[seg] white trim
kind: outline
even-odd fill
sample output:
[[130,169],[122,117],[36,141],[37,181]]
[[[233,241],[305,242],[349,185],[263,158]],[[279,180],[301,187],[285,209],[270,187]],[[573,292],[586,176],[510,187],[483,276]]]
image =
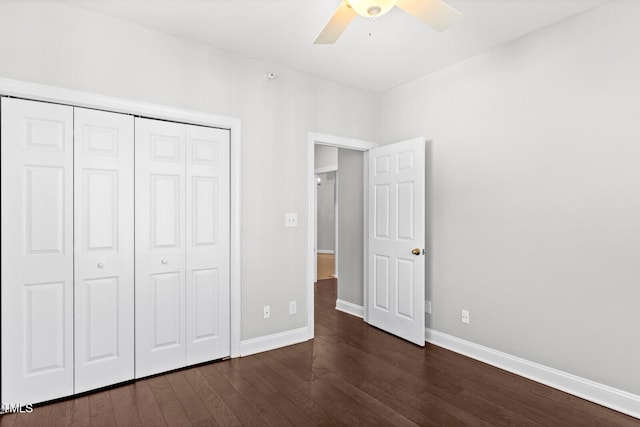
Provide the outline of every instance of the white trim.
[[[340,253],[339,242],[339,219],[340,215],[338,195],[339,191],[340,182],[340,177],[341,175],[339,171],[335,171],[334,188],[334,246],[335,250],[334,259],[334,269],[333,276],[337,279],[338,277]],[[317,208],[314,214],[315,216],[317,213]]]
[[[309,132],[308,136],[307,159],[307,261],[306,265],[307,289],[307,327],[308,339],[312,339],[314,335],[314,279],[315,275],[314,268],[316,256],[315,239],[315,231],[314,227],[316,214],[315,209],[315,189],[317,185],[315,177],[315,143],[325,145],[358,150],[363,151],[367,151],[377,146],[374,142],[360,140],[340,137],[331,135]],[[366,288],[368,270],[365,268],[363,273],[364,287]],[[365,210],[364,220],[366,224],[368,219],[368,215]],[[367,235],[365,232],[365,240],[363,243],[366,248]],[[365,182],[365,188],[367,188],[367,182]]]
[[338,166],[336,165],[331,165],[329,166],[317,168],[315,170],[315,174],[319,174],[324,173],[333,172],[338,170]]
[[240,354],[242,357],[287,346],[300,343],[308,340],[308,335],[307,327],[300,328],[273,334],[241,341],[240,346]]
[[241,325],[241,159],[241,119],[173,107],[119,98],[62,88],[8,79],[0,77],[0,94],[9,96],[103,110],[154,118],[207,126],[230,130],[230,160],[231,166],[230,179],[230,289],[230,357],[238,357],[240,353]]
[[361,318],[363,318],[364,311],[364,307],[359,305],[354,304],[350,302],[339,299],[336,300],[336,305],[335,309],[354,316]]
[[369,273],[369,218],[369,168],[369,153],[366,153],[363,157],[363,182],[364,186],[363,193],[363,230],[364,242],[362,250],[363,250],[363,302],[364,306],[363,311],[363,320],[368,323],[369,313],[369,307],[368,303],[369,299],[369,285],[368,281]]
[[318,249],[317,252],[319,254],[334,254],[335,252],[334,250],[330,250]]
[[196,124],[227,129],[232,129],[240,123],[239,119],[168,106],[137,101],[57,87],[19,81],[10,79],[0,78],[0,90],[3,95],[12,96],[50,102],[61,103],[81,107],[91,108],[129,114],[134,114],[152,118]]
[[314,139],[314,145],[317,144],[357,150],[362,151],[367,151],[378,146],[374,142],[342,137],[332,135],[310,132],[309,135],[309,139]]
[[599,383],[562,371],[533,362],[487,347],[427,328],[425,328],[425,340],[430,343],[447,349],[543,384],[637,418],[640,418],[640,396]]
[[241,121],[237,119],[230,129],[231,143],[231,173],[230,204],[231,208],[230,217],[230,328],[231,343],[230,350],[230,357],[239,357],[241,350],[242,276],[242,233],[241,220],[242,216],[241,189],[242,164],[241,159],[242,148],[241,143]]

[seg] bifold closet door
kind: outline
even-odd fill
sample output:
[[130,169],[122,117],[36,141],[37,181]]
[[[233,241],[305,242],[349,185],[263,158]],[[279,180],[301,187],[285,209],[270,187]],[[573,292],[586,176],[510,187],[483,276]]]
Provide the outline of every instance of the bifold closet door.
[[2,324],[2,402],[9,404],[24,404],[41,402],[73,394],[73,112],[73,107],[2,97],[0,106],[1,124],[1,178],[2,288],[1,292]]
[[135,324],[136,338],[136,377],[142,377],[185,366],[185,165],[185,129],[183,124],[140,118],[135,119],[135,204],[136,320]]
[[230,132],[226,130],[188,125],[186,129],[186,152],[187,174],[186,211],[187,215],[186,242],[186,314],[187,364],[194,364],[230,356],[229,274],[230,249],[229,230],[230,226],[229,169]]
[[74,108],[74,189],[75,293],[75,394],[132,379],[134,375],[134,190],[134,116],[81,108]]
[[136,377],[142,377],[192,364],[223,358],[230,355],[229,273],[229,131],[211,128],[145,119],[136,119],[136,338]]

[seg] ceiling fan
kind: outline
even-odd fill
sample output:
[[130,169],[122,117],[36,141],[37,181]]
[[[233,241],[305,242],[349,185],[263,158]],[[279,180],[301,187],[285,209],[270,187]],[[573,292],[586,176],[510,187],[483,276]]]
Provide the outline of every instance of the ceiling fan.
[[335,13],[315,40],[314,44],[334,44],[352,20],[358,15],[369,18],[376,18],[385,14],[395,6],[414,16],[437,31],[443,31],[455,23],[462,17],[462,13],[447,4],[442,0],[342,0]]

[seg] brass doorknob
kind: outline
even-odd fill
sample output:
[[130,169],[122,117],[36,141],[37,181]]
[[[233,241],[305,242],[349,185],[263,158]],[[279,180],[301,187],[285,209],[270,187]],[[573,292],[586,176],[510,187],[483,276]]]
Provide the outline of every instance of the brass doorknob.
[[412,253],[412,254],[417,256],[420,255],[421,250],[419,248],[415,248],[411,251]]

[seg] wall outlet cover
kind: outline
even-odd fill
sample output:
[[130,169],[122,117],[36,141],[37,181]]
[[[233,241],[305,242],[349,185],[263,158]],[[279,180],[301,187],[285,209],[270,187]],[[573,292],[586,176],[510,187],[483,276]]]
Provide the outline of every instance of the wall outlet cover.
[[461,310],[461,322],[465,324],[469,324],[470,322],[470,314],[468,310]]

